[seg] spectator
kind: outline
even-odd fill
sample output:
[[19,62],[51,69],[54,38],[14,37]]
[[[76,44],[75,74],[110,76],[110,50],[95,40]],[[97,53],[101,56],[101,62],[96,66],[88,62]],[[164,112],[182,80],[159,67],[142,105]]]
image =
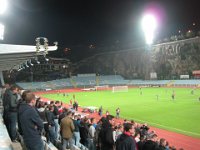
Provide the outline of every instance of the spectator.
[[88,142],[89,144],[88,148],[89,146],[89,150],[96,150],[96,146],[95,148],[96,144],[94,138],[95,138],[95,134],[96,130],[95,131],[96,122],[95,118],[91,118],[90,121],[91,123],[89,129],[89,133],[88,131],[89,135],[88,141],[89,140]]
[[80,142],[80,131],[79,127],[80,129],[80,124],[77,119],[79,118],[77,117],[79,116],[75,115],[73,121],[75,129],[74,130],[73,135],[74,143],[76,146],[81,147]]
[[47,108],[45,107],[47,107],[44,102],[40,101],[39,108],[37,108],[39,115],[43,122],[45,133],[44,132],[46,139],[47,137],[47,141],[49,141],[49,125],[47,119]]
[[56,138],[55,127],[55,121],[54,123],[55,116],[53,112],[54,110],[54,106],[49,105],[51,106],[47,107],[50,109],[46,111],[46,115],[48,124],[48,134],[47,132],[48,137],[47,141],[49,142],[49,141],[53,143],[55,143]]
[[116,150],[137,150],[135,142],[132,136],[133,133],[135,133],[133,125],[129,123],[127,123],[124,127],[124,133],[121,135],[120,136],[117,140],[116,143]]
[[106,116],[110,115],[109,111],[107,109],[106,114]]
[[163,138],[160,139],[159,150],[166,150],[166,140]]
[[102,105],[99,109],[99,115],[102,116],[103,110]]
[[157,143],[157,136],[155,133],[152,137],[148,137],[147,141],[145,142],[143,146],[143,150],[155,150],[159,148],[159,145]]
[[139,150],[143,150],[143,146],[145,142],[146,138],[145,136],[140,136],[140,141],[137,143],[138,147]]
[[16,127],[17,123],[17,110],[18,102],[17,100],[18,96],[17,98],[18,88],[16,86],[12,86],[7,92],[5,96],[5,98],[4,103],[6,99],[8,111],[7,116],[8,114],[8,121],[7,119],[8,123],[7,126],[10,137],[13,142],[16,142],[17,136],[17,131]]
[[120,110],[119,106],[116,110],[116,118],[119,118],[120,114]]
[[87,119],[86,117],[82,119],[80,123],[80,132],[81,142],[84,146],[88,147],[89,145],[88,140],[89,136],[88,138],[89,134],[89,122],[88,117]]
[[43,128],[43,123],[39,116],[34,107],[35,105],[35,95],[32,93],[27,93],[25,97],[25,101],[26,103],[21,104],[19,107],[19,119],[22,131],[24,141],[26,146],[28,150],[44,150],[44,147],[43,142],[41,138],[41,132]]
[[113,124],[113,120],[114,116],[110,115],[109,114],[106,118],[105,122],[103,122],[101,130],[99,134],[100,134],[101,146],[102,150],[112,150],[114,149],[113,130],[112,126]]
[[58,119],[59,117],[59,113],[58,109],[60,108],[58,108],[60,104],[59,100],[58,102],[57,100],[53,106],[54,108],[53,114],[54,112],[55,120],[54,118],[55,128],[55,139],[58,140],[59,140],[60,136],[60,132],[59,134],[60,130],[60,127]]
[[68,109],[64,107],[62,112],[59,116],[58,120],[59,126],[61,124],[61,120],[65,117],[66,117],[69,110]]
[[124,129],[122,125],[118,125],[116,131],[116,139],[123,133],[123,129]]
[[61,130],[61,134],[63,142],[62,149],[65,150],[67,146],[70,149],[72,149],[72,144],[73,146],[72,140],[73,132],[75,128],[73,122],[71,118],[72,114],[72,113],[70,110],[67,114],[67,116],[62,119],[61,122],[60,126]]

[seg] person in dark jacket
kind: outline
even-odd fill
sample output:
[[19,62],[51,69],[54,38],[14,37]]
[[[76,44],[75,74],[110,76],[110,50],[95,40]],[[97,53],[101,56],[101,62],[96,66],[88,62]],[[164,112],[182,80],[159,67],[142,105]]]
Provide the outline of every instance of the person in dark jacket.
[[68,109],[64,107],[61,114],[59,115],[58,122],[60,126],[60,124],[62,119],[67,116],[67,114],[69,110]]
[[114,116],[110,115],[108,115],[102,125],[102,127],[99,134],[100,134],[99,137],[100,137],[101,145],[102,150],[112,150],[114,149],[114,145],[113,130],[112,126],[113,124],[113,120]]
[[27,93],[25,97],[25,102],[27,103],[22,103],[19,107],[18,113],[21,128],[23,136],[24,142],[28,150],[44,150],[44,147],[43,142],[41,138],[41,132],[43,128],[43,123],[34,107],[35,105],[35,95],[32,93]]
[[163,137],[162,139],[161,137],[159,146],[158,150],[166,150],[166,141]]
[[86,139],[88,139],[89,125],[89,119],[87,118],[83,118],[80,123],[80,127],[79,128],[81,140],[80,141],[84,146],[88,147],[89,145],[88,140]]
[[17,123],[17,110],[18,102],[17,98],[18,88],[16,86],[12,86],[6,93],[4,102],[6,101],[7,106],[8,124],[7,123],[8,132],[12,141],[15,142],[17,137],[17,131],[16,127]]
[[147,141],[144,143],[143,148],[142,150],[155,150],[159,149],[159,146],[157,142],[157,136],[155,133],[152,137],[148,137]]
[[55,125],[54,119],[56,118],[53,112],[54,110],[54,106],[49,106],[49,110],[47,110],[46,114],[48,125],[48,139],[49,137],[48,141],[48,143],[50,139],[50,142],[55,143],[56,138]]
[[135,132],[133,131],[134,129],[132,125],[133,124],[127,123],[126,123],[124,127],[124,133],[120,135],[116,142],[116,150],[137,150],[137,148],[134,140],[132,136],[132,134]]
[[75,115],[73,121],[75,129],[74,130],[73,134],[74,144],[79,147],[81,147],[80,144],[80,129],[79,131],[80,125],[77,119],[79,118],[77,117],[79,116]]

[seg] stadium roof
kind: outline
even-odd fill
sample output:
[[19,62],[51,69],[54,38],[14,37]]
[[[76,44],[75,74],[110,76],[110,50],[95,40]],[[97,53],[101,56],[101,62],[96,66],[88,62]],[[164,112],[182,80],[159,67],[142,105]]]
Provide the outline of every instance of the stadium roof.
[[[26,45],[16,45],[4,44],[0,44],[0,71],[15,69],[18,69],[20,65],[31,59],[33,59],[37,58],[37,56],[41,55],[45,55],[46,54],[46,50],[43,44],[39,46],[39,50],[37,53],[36,46]],[[53,51],[57,50],[57,45],[53,46],[48,46],[48,51]]]

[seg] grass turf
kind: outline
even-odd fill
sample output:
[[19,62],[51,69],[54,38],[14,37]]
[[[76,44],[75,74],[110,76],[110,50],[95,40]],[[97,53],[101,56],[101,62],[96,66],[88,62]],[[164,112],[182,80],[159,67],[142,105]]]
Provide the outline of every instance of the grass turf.
[[[107,109],[111,114],[115,115],[115,111],[117,107],[120,107],[121,112],[120,117],[128,119],[132,119],[138,122],[146,122],[152,126],[176,132],[195,137],[200,137],[200,103],[199,99],[200,95],[200,89],[194,90],[194,94],[191,94],[192,89],[180,88],[168,89],[170,88],[142,88],[144,89],[134,88],[127,92],[123,92],[113,93],[110,91],[81,92],[73,93],[68,93],[68,96],[63,97],[63,94],[45,94],[42,96],[54,100],[58,100],[69,103],[70,99],[73,99],[73,94],[75,94],[80,106],[93,106],[100,107],[102,104],[104,113]],[[174,89],[176,99],[172,100],[172,93]],[[141,89],[143,91],[141,96]]]

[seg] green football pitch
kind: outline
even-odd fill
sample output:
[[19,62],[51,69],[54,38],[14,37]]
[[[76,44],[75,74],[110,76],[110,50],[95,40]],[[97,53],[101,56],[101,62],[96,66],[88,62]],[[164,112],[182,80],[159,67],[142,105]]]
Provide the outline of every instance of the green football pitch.
[[[128,90],[128,92],[118,92],[114,93],[111,91],[102,91],[84,92],[68,93],[68,96],[63,96],[63,94],[45,94],[42,96],[53,100],[57,100],[69,103],[70,99],[73,99],[73,93],[78,101],[80,106],[94,106],[98,107],[103,106],[104,114],[108,110],[111,114],[115,115],[115,111],[118,106],[121,110],[120,117],[132,120],[143,123],[145,122],[152,126],[184,134],[195,137],[200,137],[200,103],[199,99],[200,95],[200,89],[195,89],[192,94],[192,89],[187,88],[143,88],[141,89],[137,88],[133,88]],[[172,94],[174,90],[175,96],[174,101],[172,98]]]

